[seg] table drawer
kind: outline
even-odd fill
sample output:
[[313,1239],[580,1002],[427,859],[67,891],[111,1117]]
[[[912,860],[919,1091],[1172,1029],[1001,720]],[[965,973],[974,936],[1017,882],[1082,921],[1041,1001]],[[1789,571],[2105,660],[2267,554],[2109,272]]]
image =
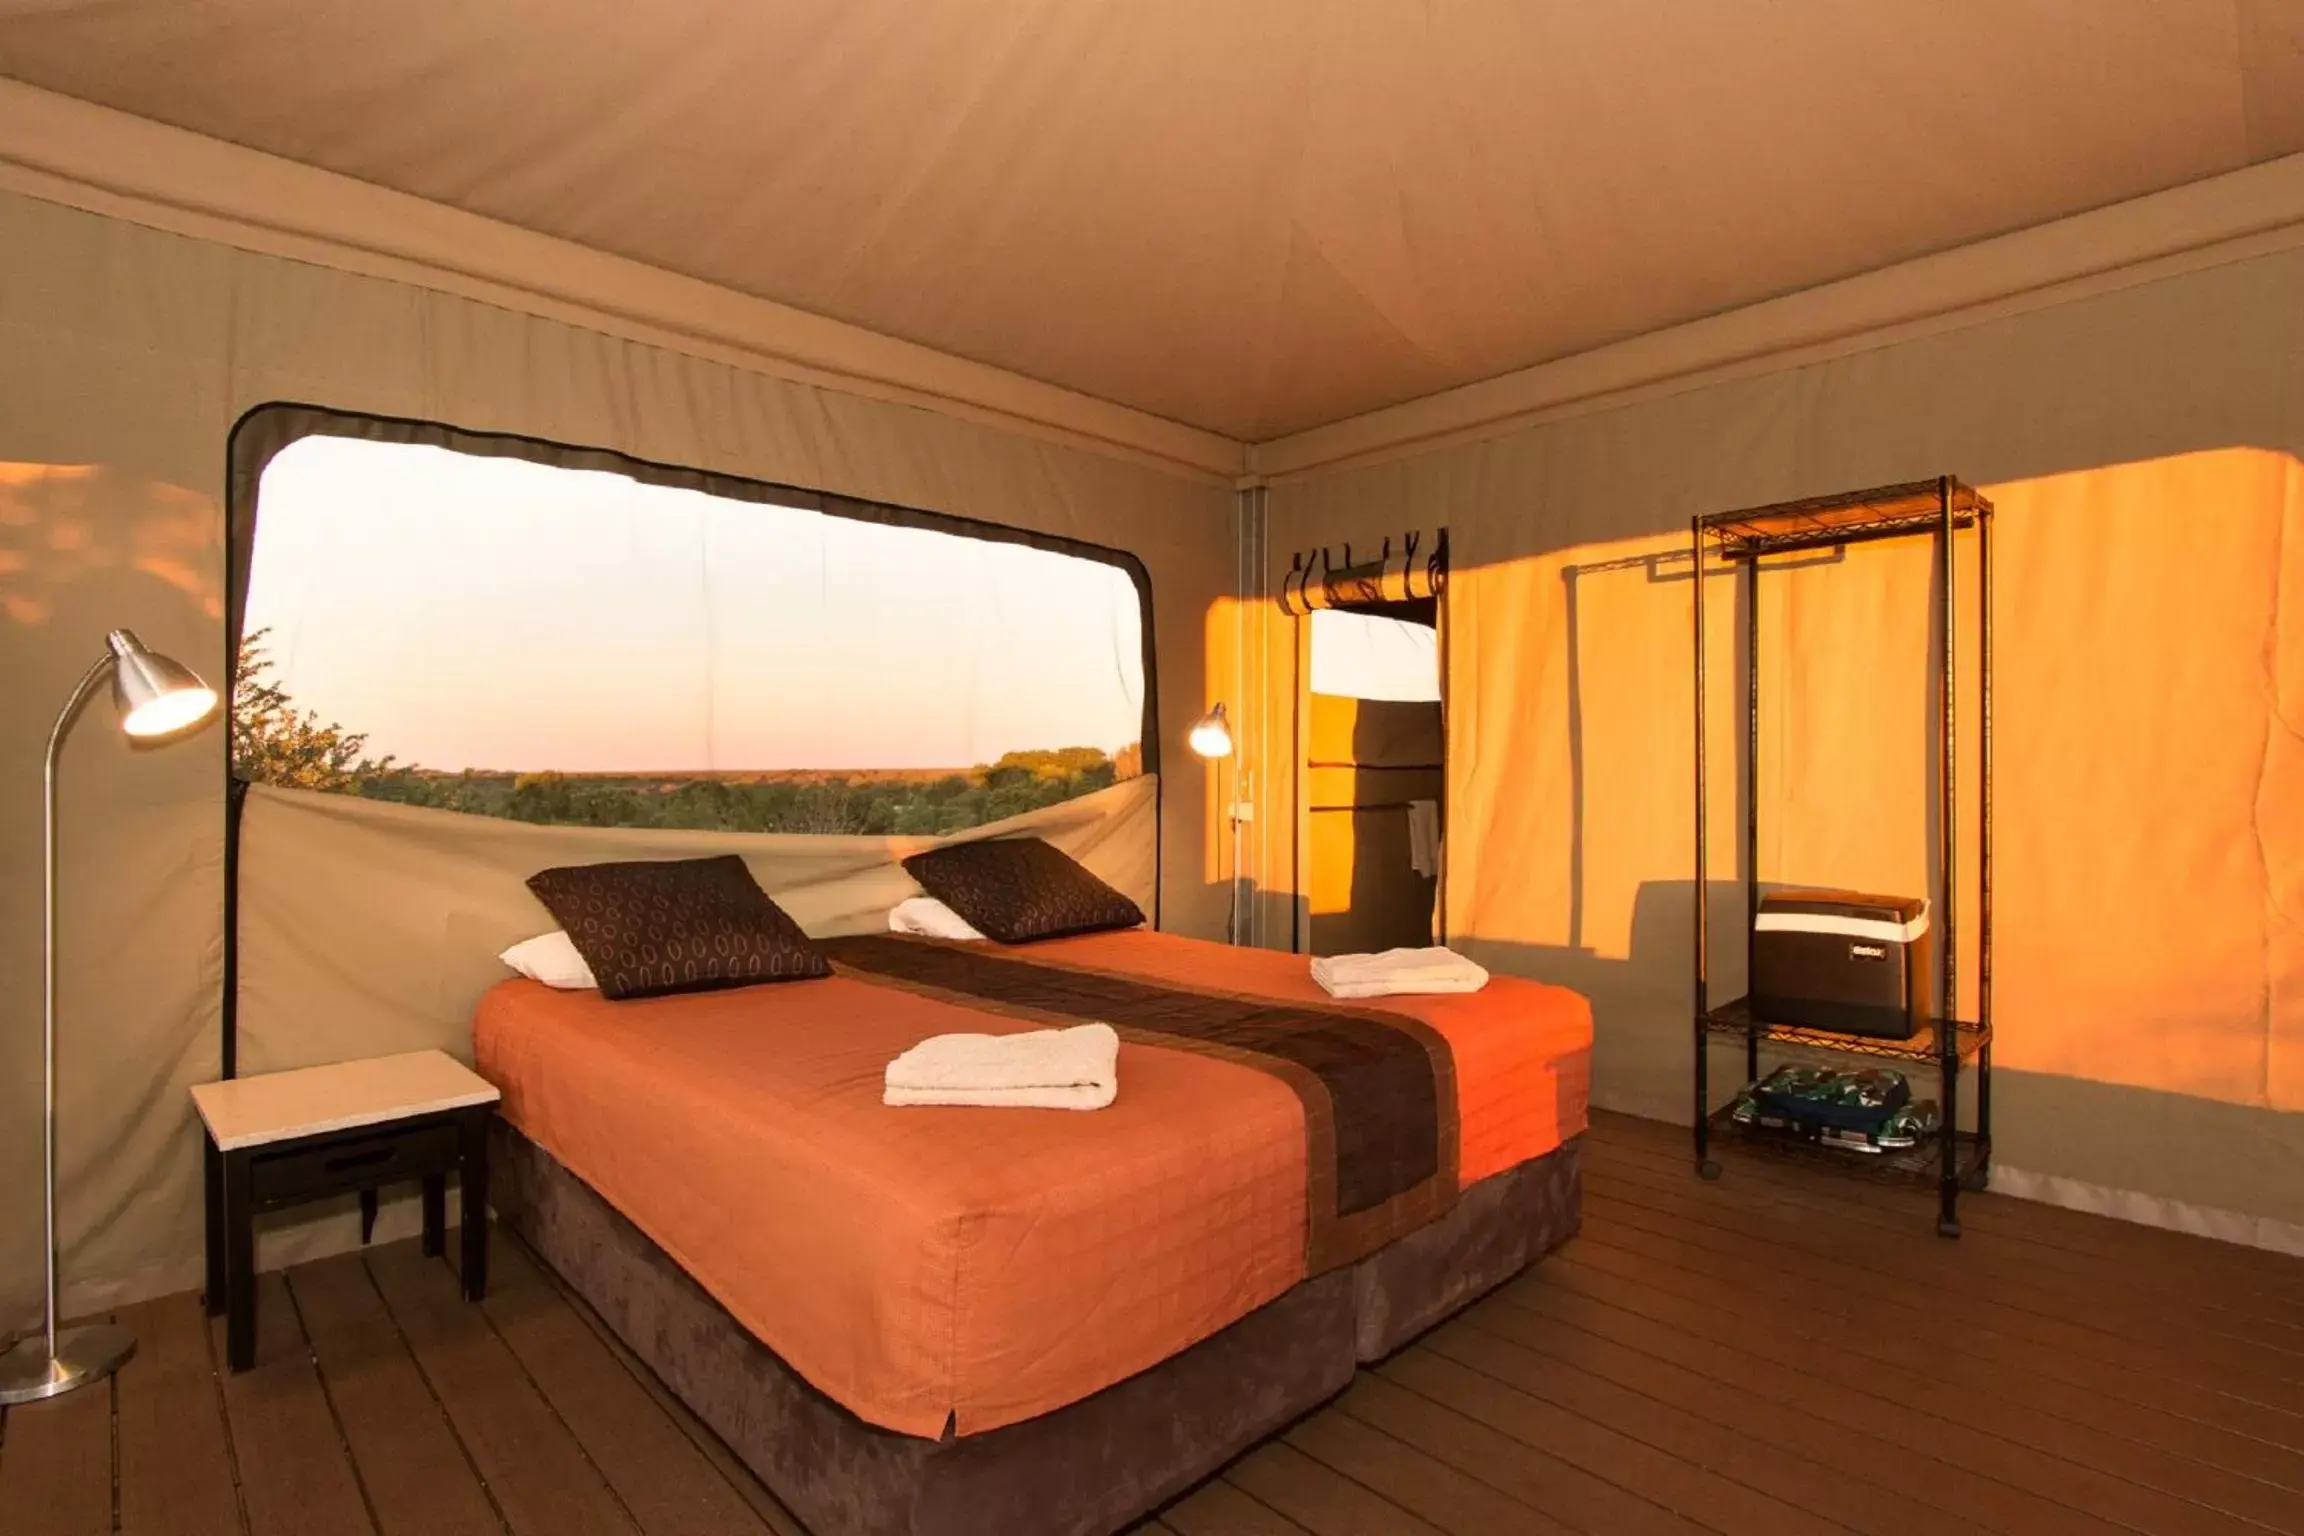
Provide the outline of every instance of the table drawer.
[[304,1200],[453,1170],[458,1158],[458,1131],[452,1123],[435,1123],[352,1132],[253,1156],[250,1168],[251,1196],[257,1206]]

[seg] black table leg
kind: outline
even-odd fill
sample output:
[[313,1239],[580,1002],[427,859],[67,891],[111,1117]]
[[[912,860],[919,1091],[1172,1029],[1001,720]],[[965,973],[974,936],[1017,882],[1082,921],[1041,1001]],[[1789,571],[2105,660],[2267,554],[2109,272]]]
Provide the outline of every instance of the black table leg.
[[459,1164],[462,1277],[463,1294],[469,1302],[485,1299],[487,1263],[488,1131],[492,1110],[484,1108],[463,1113],[459,1122]]
[[227,1362],[230,1371],[245,1371],[255,1363],[255,1268],[253,1248],[253,1206],[250,1157],[246,1150],[224,1153],[222,1159],[224,1282],[226,1304]]
[[203,1171],[205,1191],[205,1277],[203,1298],[206,1315],[213,1317],[224,1313],[228,1296],[223,1176],[224,1156],[203,1130]]
[[425,1257],[441,1257],[445,1250],[446,1177],[443,1173],[424,1176],[421,1182],[422,1232],[421,1251]]
[[378,1217],[380,1205],[379,1192],[374,1186],[359,1190],[358,1201],[361,1231],[361,1244],[366,1247],[371,1241]]

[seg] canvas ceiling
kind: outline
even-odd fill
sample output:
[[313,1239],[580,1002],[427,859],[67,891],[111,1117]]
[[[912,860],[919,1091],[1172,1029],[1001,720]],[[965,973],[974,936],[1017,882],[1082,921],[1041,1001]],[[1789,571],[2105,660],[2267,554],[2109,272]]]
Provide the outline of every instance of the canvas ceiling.
[[1727,4],[1722,0],[1511,0],[1431,6],[1280,0],[1089,6],[1058,0],[653,0],[476,0],[385,6],[362,0],[0,0],[0,73],[897,336],[1248,441],[1263,440],[1815,284],[2304,149],[2304,0],[1932,0],[1926,5]]

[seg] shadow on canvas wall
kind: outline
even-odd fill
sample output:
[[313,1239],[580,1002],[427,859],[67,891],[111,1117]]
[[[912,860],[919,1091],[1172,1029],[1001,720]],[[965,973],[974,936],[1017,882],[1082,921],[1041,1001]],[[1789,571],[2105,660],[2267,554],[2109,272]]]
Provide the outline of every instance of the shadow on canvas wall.
[[[153,1098],[143,1064],[182,1064],[212,1076],[216,1050],[213,953],[185,955],[147,937],[218,905],[217,840],[188,846],[173,819],[214,796],[222,777],[223,731],[214,723],[162,751],[139,750],[93,718],[113,708],[100,697],[66,744],[59,783],[58,1210],[71,1262],[134,1275],[145,1260],[137,1229],[160,1226],[182,1247],[197,1250],[200,1200],[188,1101]],[[23,1175],[0,1180],[0,1289],[0,1334],[37,1316],[40,1292],[41,954],[42,749],[75,673],[100,653],[107,629],[128,624],[151,646],[205,672],[217,665],[213,638],[222,609],[215,498],[111,465],[23,460],[0,463],[0,653],[7,656],[12,687],[0,688],[0,722],[18,749],[0,757],[0,896],[0,1074],[0,1165]],[[124,928],[119,903],[122,892],[142,892]],[[130,981],[126,997],[106,992],[106,976]]]
[[[1989,485],[1997,519],[1995,965],[2001,1161],[2014,1167],[2304,1223],[2304,808],[2304,464],[2287,453],[2230,448]],[[1462,571],[1451,600],[1545,610],[1558,655],[1512,699],[1489,698],[1473,723],[1482,755],[1512,772],[1458,797],[1450,910],[1466,948],[1505,969],[1577,986],[1596,1000],[1598,1101],[1683,1121],[1688,1116],[1688,872],[1694,864],[1692,653],[1684,535],[1665,535]],[[1930,540],[1909,540],[1770,572],[1760,584],[1760,879],[1917,895],[1937,890],[1934,651],[1942,607]],[[1752,588],[1724,574],[1707,609],[1711,678],[1709,819],[1714,909],[1721,981],[1742,960],[1747,671],[1740,643]],[[1966,731],[1960,764],[1962,1013],[1976,1009],[1976,734]],[[1961,708],[1974,723],[1973,644],[1961,658]],[[1976,594],[1964,584],[1956,605],[1960,638],[1973,637]],[[1474,687],[1514,686],[1510,670],[1488,667]]]

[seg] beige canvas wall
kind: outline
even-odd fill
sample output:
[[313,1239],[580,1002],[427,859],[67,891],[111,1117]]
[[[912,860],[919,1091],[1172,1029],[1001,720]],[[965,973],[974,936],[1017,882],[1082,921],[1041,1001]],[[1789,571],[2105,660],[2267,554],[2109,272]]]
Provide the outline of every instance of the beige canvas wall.
[[[1385,463],[1286,480],[1269,491],[1274,553],[1445,525],[1455,554],[1448,605],[1448,932],[1484,963],[1581,987],[1597,1005],[1596,1102],[1683,1121],[1690,1115],[1691,651],[1686,529],[1692,514],[1955,472],[1998,502],[1999,1133],[2001,1162],[2032,1177],[2134,1192],[2258,1241],[2304,1242],[2304,418],[2304,254],[2259,258],[1791,370],[1688,391]],[[1919,545],[1856,550],[1843,562],[1770,577],[1763,596],[1762,879],[1918,891],[1927,882],[1927,551]],[[1740,879],[1734,579],[1708,587],[1715,653],[1713,881]],[[1714,921],[1738,934],[1743,895],[1715,884]],[[1273,643],[1281,676],[1294,641],[1283,622]],[[1723,996],[1741,988],[1739,953],[1729,955]]]
[[[287,399],[524,434],[1122,545],[1141,556],[1153,577],[1162,723],[1172,752],[1207,699],[1202,647],[1208,609],[1230,580],[1229,491],[952,417],[794,383],[417,288],[180,236],[9,194],[0,203],[0,563],[0,977],[0,1327],[24,1320],[38,1299],[39,759],[54,711],[114,624],[210,672],[222,663],[222,493],[227,433],[242,411]],[[64,792],[62,1206],[67,1294],[80,1305],[193,1283],[199,1221],[196,1143],[184,1088],[217,1070],[222,733],[154,752],[127,750],[99,700],[69,744]],[[1169,927],[1220,933],[1226,894],[1205,874],[1202,779],[1184,772],[1168,779],[1164,906]]]

